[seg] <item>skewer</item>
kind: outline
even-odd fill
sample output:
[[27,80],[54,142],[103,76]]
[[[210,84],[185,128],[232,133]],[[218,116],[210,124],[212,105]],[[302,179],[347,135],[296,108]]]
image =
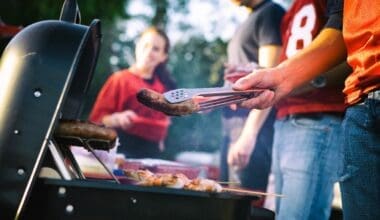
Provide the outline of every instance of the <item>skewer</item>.
[[217,181],[217,183],[225,185],[229,184],[234,185],[239,184],[239,182],[229,181]]
[[[239,193],[244,195],[261,196],[267,196],[284,197],[284,196],[280,194],[268,193],[255,191],[251,190],[236,188],[224,187],[219,185],[219,186],[221,189],[221,191],[235,193]],[[125,176],[126,178],[135,181],[137,181],[137,185],[139,185],[139,182],[143,182],[144,180],[137,177],[126,175]],[[211,181],[217,184],[235,184],[238,182],[234,182],[230,181],[226,182],[218,181],[220,182],[215,181]],[[191,181],[190,178],[189,181]],[[219,190],[218,192],[220,192]]]
[[281,194],[270,193],[260,192],[251,190],[241,189],[225,187],[223,187],[223,191],[228,192],[242,193],[244,194],[264,196],[272,196],[279,197],[281,198],[285,196]]

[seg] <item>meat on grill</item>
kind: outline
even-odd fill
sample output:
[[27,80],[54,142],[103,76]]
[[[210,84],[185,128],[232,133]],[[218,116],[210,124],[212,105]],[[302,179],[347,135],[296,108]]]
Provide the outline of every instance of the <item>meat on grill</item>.
[[77,120],[69,120],[61,119],[58,124],[54,132],[54,136],[61,137],[78,137],[86,139],[95,139],[104,140],[112,142],[116,141],[117,137],[117,132],[113,129],[100,126],[90,122],[88,122]]
[[187,178],[184,174],[180,173],[173,174],[169,173],[153,173],[148,170],[138,170],[124,169],[124,174],[129,178],[136,181],[137,185],[148,186],[160,186],[172,188],[191,190],[197,191],[210,192],[222,192],[222,186],[213,180],[207,179],[202,179],[198,178],[192,179]]
[[192,99],[187,100],[179,103],[171,103],[167,102],[163,95],[152,90],[143,88],[137,94],[137,98],[139,102],[145,105],[150,108],[160,111],[168,115],[175,116],[179,116],[191,114],[198,111],[199,109],[199,104],[197,103]]

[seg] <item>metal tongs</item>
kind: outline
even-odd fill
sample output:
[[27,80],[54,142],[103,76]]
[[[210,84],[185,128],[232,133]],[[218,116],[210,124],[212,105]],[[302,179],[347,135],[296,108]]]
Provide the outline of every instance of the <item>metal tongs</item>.
[[172,90],[164,93],[163,95],[167,102],[172,103],[172,104],[177,103],[183,102],[191,99],[197,96],[208,97],[216,97],[211,99],[204,101],[199,102],[199,111],[203,111],[208,110],[215,108],[239,103],[249,99],[255,97],[260,94],[263,90],[259,89],[251,90],[238,91],[233,89],[229,87],[214,87],[212,88],[198,88],[188,89],[184,88]]

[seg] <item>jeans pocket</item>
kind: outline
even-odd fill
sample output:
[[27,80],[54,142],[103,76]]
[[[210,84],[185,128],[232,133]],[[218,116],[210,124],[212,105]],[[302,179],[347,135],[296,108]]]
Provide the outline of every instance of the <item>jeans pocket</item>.
[[291,116],[291,123],[296,127],[311,129],[326,130],[330,129],[327,123],[324,123],[324,118],[323,114],[317,113],[317,114],[297,115],[295,115]]
[[351,165],[346,165],[348,166],[344,166],[339,176],[339,182],[343,182],[350,179],[351,178],[353,178],[357,173],[359,169],[355,166]]

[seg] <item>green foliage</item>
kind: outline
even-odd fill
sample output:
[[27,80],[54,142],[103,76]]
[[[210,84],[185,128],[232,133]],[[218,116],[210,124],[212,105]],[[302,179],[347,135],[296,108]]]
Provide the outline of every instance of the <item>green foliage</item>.
[[154,1],[156,5],[155,9],[155,14],[153,18],[152,19],[151,24],[155,25],[159,27],[165,27],[167,22],[168,16],[167,11],[168,7],[168,3],[169,4],[167,0],[163,0],[159,1]]
[[[25,27],[33,23],[44,20],[58,20],[64,0],[38,0],[34,1],[26,0],[7,0],[6,3],[0,4],[0,19],[4,22],[8,24]],[[110,1],[98,0],[76,0],[81,14],[81,24],[88,25],[94,18],[100,19],[104,30],[111,29],[109,26],[113,25],[115,19],[120,18],[128,19],[128,15],[125,12],[124,7],[128,0],[114,0]],[[0,52],[3,50],[10,39],[1,39],[0,44]],[[99,63],[106,63],[108,60],[99,59]],[[103,32],[108,38],[108,33]]]
[[[4,22],[15,25],[19,25],[26,26],[32,23],[42,20],[55,19],[59,18],[61,8],[65,0],[56,1],[58,0],[40,0],[36,1],[24,0],[12,0],[7,2],[7,4],[4,3],[0,4],[0,16]],[[97,18],[109,21],[117,17],[127,17],[124,10],[124,6],[127,1],[125,0],[114,0],[110,1],[98,0],[77,0],[78,5],[80,10],[83,24],[89,24],[93,18]]]
[[186,42],[180,42],[175,45],[171,51],[170,61],[169,64],[171,67],[173,74],[177,80],[180,87],[204,87],[217,86],[221,85],[222,81],[221,73],[220,73],[223,63],[226,59],[225,50],[226,52],[226,45],[222,40],[217,40],[213,42],[209,42],[199,35],[191,38]]

